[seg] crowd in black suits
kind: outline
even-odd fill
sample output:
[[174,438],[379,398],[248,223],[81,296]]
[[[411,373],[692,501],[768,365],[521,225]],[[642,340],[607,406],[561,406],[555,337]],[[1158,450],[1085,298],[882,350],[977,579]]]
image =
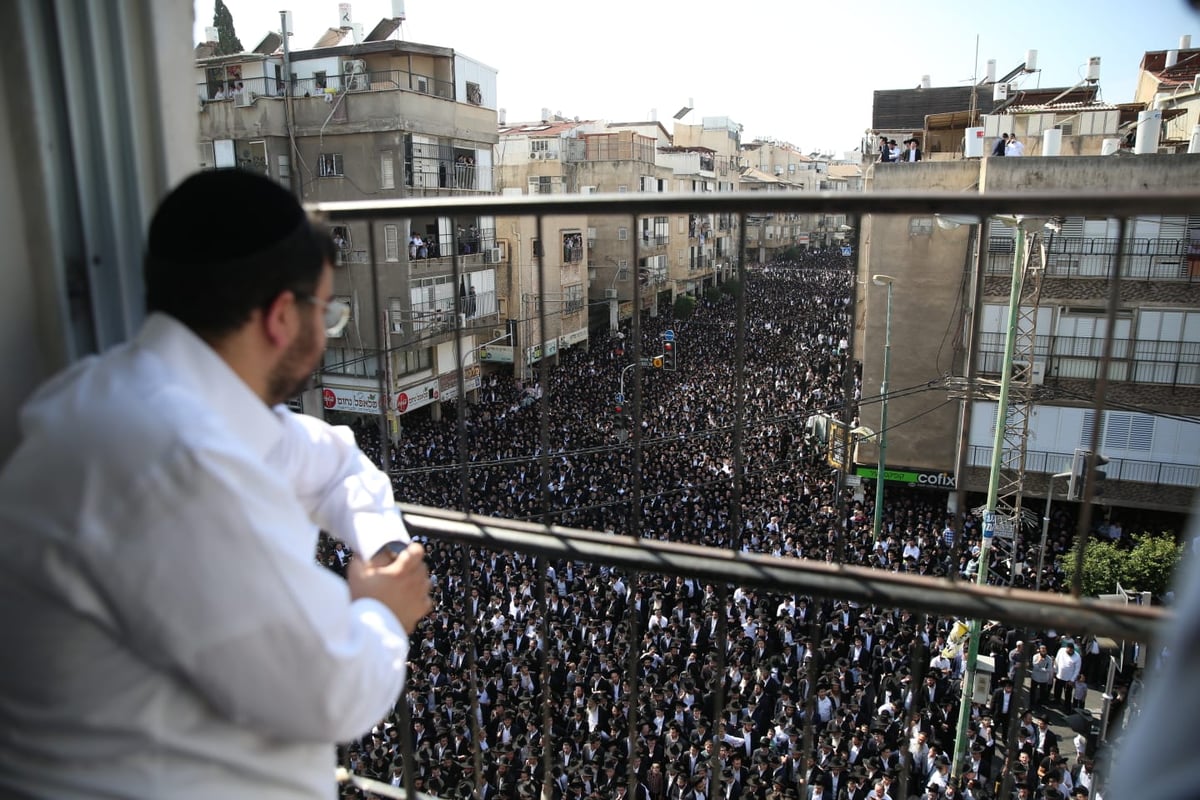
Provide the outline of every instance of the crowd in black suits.
[[[468,577],[459,548],[429,542],[438,609],[412,637],[412,668],[405,697],[416,741],[418,789],[445,797],[467,797],[477,779],[470,744],[468,648],[474,642],[482,714],[484,799],[538,797],[544,780],[542,750],[551,749],[554,800],[625,797],[632,766],[638,800],[924,797],[931,782],[943,797],[991,798],[1006,765],[997,709],[985,708],[970,726],[970,773],[942,790],[955,742],[961,655],[931,664],[954,621],[824,599],[714,587],[681,577],[620,574],[603,566],[562,561],[548,565],[550,592],[544,611],[535,600],[539,571],[534,559],[517,554],[470,551]],[[493,516],[541,520],[543,478],[555,524],[772,554],[853,563],[932,576],[963,569],[951,554],[945,494],[929,491],[887,492],[884,547],[872,547],[870,498],[837,497],[835,476],[803,434],[808,415],[864,401],[848,348],[852,275],[850,260],[831,250],[750,273],[746,281],[745,376],[735,374],[736,314],[732,296],[705,297],[689,319],[642,318],[644,355],[656,351],[668,325],[677,333],[678,371],[645,371],[641,418],[642,530],[631,530],[632,450],[617,435],[609,410],[621,372],[633,356],[627,327],[624,342],[602,336],[562,353],[546,387],[552,449],[548,476],[539,467],[540,402],[527,402],[537,391],[495,376],[485,377],[478,404],[468,406],[469,511]],[[401,502],[461,509],[456,408],[447,403],[442,421],[409,413],[390,463]],[[391,783],[400,781],[398,714],[341,751],[343,764]],[[1018,781],[1039,791],[1065,768],[1041,739],[1041,747],[1022,745],[1027,764]],[[736,387],[745,389],[744,477],[739,515],[733,515],[733,425]],[[997,627],[983,644],[998,660],[997,679],[1005,677],[1016,634]],[[365,451],[379,454],[378,429],[370,419],[355,430]],[[346,557],[327,542],[324,558],[337,569]],[[842,541],[835,509],[844,509],[848,528]],[[538,643],[542,613],[548,618],[549,640]],[[724,648],[728,668],[717,671],[717,649]],[[722,775],[709,774],[715,747]],[[717,633],[722,616],[729,627],[724,640]],[[920,552],[904,559],[906,543]]]

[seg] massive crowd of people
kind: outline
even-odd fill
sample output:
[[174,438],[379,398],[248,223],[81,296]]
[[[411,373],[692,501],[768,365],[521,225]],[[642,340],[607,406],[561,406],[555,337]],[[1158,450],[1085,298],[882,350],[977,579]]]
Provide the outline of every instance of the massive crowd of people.
[[[412,668],[404,703],[411,714],[417,789],[443,797],[467,797],[481,784],[484,798],[538,798],[547,776],[556,799],[624,798],[632,772],[638,800],[962,797],[994,798],[1002,784],[1014,786],[1012,797],[1062,798],[1091,786],[1089,743],[1076,742],[1069,762],[1046,727],[1044,709],[1071,707],[1080,678],[1098,683],[1101,665],[1090,640],[1071,641],[1071,654],[1043,686],[1044,663],[1035,637],[1052,659],[1068,650],[1069,636],[990,628],[982,647],[996,659],[992,700],[971,716],[967,761],[951,780],[963,657],[949,642],[955,620],[818,598],[707,585],[685,577],[621,573],[603,566],[563,561],[547,565],[550,588],[545,604],[535,602],[539,568],[531,557],[471,550],[467,576],[458,547],[429,542],[430,564],[437,581],[437,609],[413,637]],[[866,402],[849,348],[853,273],[848,259],[833,250],[749,273],[740,371],[736,301],[729,293],[705,297],[688,319],[671,319],[670,312],[642,319],[643,353],[657,352],[664,329],[676,331],[678,370],[644,370],[640,414],[641,461],[613,423],[612,401],[635,348],[603,337],[562,353],[546,385],[535,389],[495,375],[485,377],[477,405],[447,406],[442,420],[408,414],[389,463],[400,501],[449,508],[508,518],[543,520],[578,528],[931,575],[972,569],[970,531],[957,561],[953,535],[972,519],[947,517],[945,493],[928,490],[888,491],[882,542],[871,542],[872,498],[837,494],[836,476],[803,433],[811,414]],[[363,775],[398,784],[403,772],[399,713],[341,751],[343,765]],[[477,669],[483,774],[478,777],[471,747],[469,646]],[[744,475],[736,510],[733,445],[738,389],[743,391],[741,450]],[[467,414],[469,487],[460,487],[457,410]],[[367,453],[380,454],[376,420],[364,420],[355,432]],[[1012,685],[1036,661],[1032,713]],[[550,414],[550,473],[541,473],[540,413]],[[343,547],[327,541],[322,557],[337,570],[349,556]],[[640,475],[641,528],[632,528],[635,466]],[[1058,519],[1050,546],[1066,547],[1066,519]],[[1049,557],[1042,587],[1054,589],[1061,578]],[[1009,744],[1005,726],[1016,717],[1019,734]],[[554,754],[549,777],[541,757],[546,747]],[[726,668],[719,672],[716,649],[724,647]],[[551,402],[527,402],[544,391]],[[715,747],[720,774],[711,774]],[[729,635],[717,636],[722,616]],[[549,638],[538,636],[545,616]]]

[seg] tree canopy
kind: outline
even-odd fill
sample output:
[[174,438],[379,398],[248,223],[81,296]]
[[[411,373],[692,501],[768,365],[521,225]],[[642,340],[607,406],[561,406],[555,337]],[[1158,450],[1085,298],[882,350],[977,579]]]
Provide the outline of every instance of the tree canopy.
[[[1084,596],[1095,596],[1113,592],[1118,581],[1125,589],[1150,592],[1155,596],[1161,596],[1169,589],[1175,568],[1182,556],[1182,546],[1169,534],[1153,534],[1146,532],[1133,536],[1133,547],[1126,549],[1109,540],[1090,539],[1084,552],[1081,582],[1081,591]],[[1077,546],[1063,560],[1063,568],[1068,580],[1074,580]]]
[[244,52],[243,46],[236,34],[232,15],[222,0],[215,0],[213,25],[218,31],[218,38],[216,54],[221,55],[235,54]]

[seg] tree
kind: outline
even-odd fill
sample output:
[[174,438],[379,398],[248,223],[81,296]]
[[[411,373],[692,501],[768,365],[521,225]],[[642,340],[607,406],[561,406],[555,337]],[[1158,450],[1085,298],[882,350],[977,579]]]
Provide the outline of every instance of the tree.
[[1134,536],[1135,545],[1126,555],[1123,573],[1123,584],[1139,591],[1148,591],[1157,597],[1165,593],[1170,587],[1175,568],[1182,556],[1182,545],[1177,544],[1173,536],[1169,534],[1155,535],[1147,532]]
[[[1117,583],[1130,590],[1147,591],[1158,597],[1169,589],[1173,572],[1182,555],[1182,545],[1177,544],[1170,534],[1157,535],[1143,533],[1134,536],[1134,547],[1125,551],[1109,540],[1090,539],[1084,554],[1081,592],[1083,596],[1096,596],[1114,591]],[[1063,569],[1068,580],[1074,580],[1075,562],[1078,544],[1064,558]]]
[[213,25],[218,31],[218,39],[216,55],[238,54],[244,52],[243,46],[236,34],[232,15],[222,0],[215,0]]
[[[1113,592],[1116,584],[1122,580],[1123,555],[1111,541],[1090,538],[1084,553],[1081,583],[1081,595],[1091,597]],[[1073,582],[1075,574],[1078,542],[1063,559],[1063,570],[1068,582]]]
[[742,289],[741,284],[737,279],[729,279],[721,284],[721,291],[735,298],[739,297]]
[[685,320],[691,317],[695,310],[696,302],[694,297],[682,293],[675,298],[673,312],[676,320]]

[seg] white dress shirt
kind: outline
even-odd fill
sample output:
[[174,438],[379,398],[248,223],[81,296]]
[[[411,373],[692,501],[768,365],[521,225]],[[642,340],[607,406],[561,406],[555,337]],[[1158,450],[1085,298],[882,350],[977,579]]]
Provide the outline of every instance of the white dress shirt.
[[0,474],[0,627],[7,638],[0,654],[0,795],[148,798],[333,798],[336,742],[361,735],[390,711],[404,683],[408,638],[390,609],[371,599],[351,600],[346,582],[314,562],[318,528],[326,529],[368,557],[389,541],[408,541],[392,498],[391,482],[356,448],[349,431],[278,407],[269,409],[204,342],[169,316],[152,315],[134,341],[76,364],[37,392],[21,411],[22,444]]

